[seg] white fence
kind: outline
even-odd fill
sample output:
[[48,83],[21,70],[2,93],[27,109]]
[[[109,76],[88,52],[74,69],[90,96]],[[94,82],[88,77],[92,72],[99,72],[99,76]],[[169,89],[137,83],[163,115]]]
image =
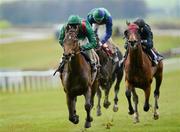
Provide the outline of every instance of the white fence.
[[28,91],[48,89],[54,89],[60,87],[60,80],[58,74],[58,72],[56,76],[53,76],[53,74],[54,70],[42,71],[23,71],[20,70],[16,71],[0,71],[0,91],[3,92],[15,92]]

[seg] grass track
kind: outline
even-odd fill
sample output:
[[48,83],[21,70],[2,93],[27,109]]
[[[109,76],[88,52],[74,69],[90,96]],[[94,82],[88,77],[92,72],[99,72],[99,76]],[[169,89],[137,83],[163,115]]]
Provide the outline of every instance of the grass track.
[[[93,108],[92,113],[94,120],[90,129],[86,130],[83,128],[85,119],[84,100],[82,96],[78,98],[77,105],[77,112],[80,116],[80,122],[78,125],[74,125],[68,121],[68,114],[64,92],[61,88],[57,90],[37,92],[24,93],[18,94],[0,94],[0,132],[82,132],[86,131],[91,132],[101,132],[105,131],[112,132],[130,132],[128,131],[137,132],[180,132],[180,107],[178,97],[180,97],[180,80],[179,73],[180,75],[180,70],[169,72],[170,73],[165,73],[163,83],[161,89],[161,93],[159,102],[160,110],[160,119],[156,121],[152,119],[152,109],[146,113],[143,110],[144,94],[142,90],[137,90],[139,97],[139,104],[140,124],[132,124],[132,116],[127,115],[127,103],[126,98],[124,94],[125,89],[124,86],[124,81],[121,85],[121,88],[119,96],[119,111],[116,113],[112,112],[112,106],[107,110],[102,107],[102,116],[97,118],[96,113],[96,107]],[[150,105],[154,103],[153,95],[154,83],[151,92]],[[113,126],[106,130],[106,125],[111,122]],[[110,100],[113,101],[113,94],[111,90]],[[95,106],[97,103],[97,99],[96,97]]]

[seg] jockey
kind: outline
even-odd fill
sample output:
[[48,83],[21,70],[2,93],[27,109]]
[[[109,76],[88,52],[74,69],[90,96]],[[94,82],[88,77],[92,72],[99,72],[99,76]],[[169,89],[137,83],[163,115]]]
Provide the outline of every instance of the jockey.
[[[83,19],[76,15],[73,15],[69,16],[67,24],[64,24],[60,31],[59,40],[59,42],[63,48],[63,39],[64,41],[66,27],[69,25],[74,26],[76,25],[79,26],[78,40],[79,40],[81,46],[80,49],[82,51],[86,51],[87,55],[89,56],[91,67],[93,72],[97,70],[96,63],[97,62],[95,57],[94,54],[96,54],[94,50],[92,50],[92,49],[97,47],[97,43],[96,38],[91,26],[88,21]],[[62,62],[60,62],[60,65],[58,69],[60,72],[61,73],[63,72],[64,66],[66,62],[65,57],[62,57]]]
[[115,46],[110,46],[114,48],[110,48],[109,44],[112,44],[112,38],[111,40],[112,32],[112,19],[111,15],[107,9],[103,8],[95,8],[91,10],[88,14],[87,19],[89,22],[93,27],[93,29],[96,34],[97,37],[97,33],[99,25],[104,25],[105,23],[106,27],[106,32],[102,39],[100,40],[99,45],[103,47],[102,48],[106,51],[106,53],[113,57],[114,62],[116,62],[120,60],[118,59]]
[[[144,47],[145,45],[145,52],[147,52],[151,58],[154,64],[157,65],[159,60],[163,59],[162,58],[162,56],[158,53],[157,53],[152,49],[153,47],[153,34],[149,25],[146,23],[145,22],[143,19],[139,19],[139,18],[135,21],[133,22],[138,25],[140,29],[141,43]],[[127,49],[127,42],[126,40],[124,48]],[[127,50],[126,51],[124,59],[125,57],[126,59],[127,54]]]

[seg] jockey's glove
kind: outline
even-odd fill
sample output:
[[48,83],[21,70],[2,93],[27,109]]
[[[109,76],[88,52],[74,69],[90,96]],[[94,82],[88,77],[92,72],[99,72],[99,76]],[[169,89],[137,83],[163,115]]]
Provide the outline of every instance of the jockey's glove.
[[105,43],[101,45],[103,46],[101,47],[108,48],[108,44],[106,43]]
[[147,44],[147,40],[141,40],[141,44],[145,44],[146,45]]

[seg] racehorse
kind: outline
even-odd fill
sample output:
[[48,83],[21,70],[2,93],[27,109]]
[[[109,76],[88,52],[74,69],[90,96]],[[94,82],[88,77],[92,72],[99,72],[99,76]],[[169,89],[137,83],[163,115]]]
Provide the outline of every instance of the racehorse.
[[67,104],[69,112],[69,120],[75,124],[78,124],[79,120],[79,116],[76,113],[76,102],[77,96],[82,95],[84,95],[85,99],[85,105],[84,105],[87,115],[85,124],[85,128],[87,128],[91,127],[91,123],[93,119],[91,116],[91,110],[93,106],[94,102],[94,96],[96,92],[96,90],[98,86],[98,80],[92,78],[91,68],[89,64],[86,60],[84,56],[81,54],[79,45],[77,37],[78,31],[78,27],[74,27],[69,25],[67,29],[66,28],[65,36],[63,44],[64,50],[64,58],[65,56],[67,62],[66,63],[63,72],[60,76],[64,90],[66,94]]
[[[148,111],[150,107],[149,102],[150,92],[151,88],[151,84],[153,80],[153,76],[155,78],[156,82],[156,86],[154,92],[155,103],[154,108],[154,119],[158,119],[159,115],[157,111],[158,107],[158,101],[160,90],[160,86],[162,81],[163,73],[163,65],[162,61],[158,61],[160,62],[154,67],[152,67],[152,65],[151,61],[148,56],[143,50],[144,47],[141,44],[141,39],[139,33],[139,28],[136,24],[132,23],[127,23],[128,27],[129,28],[125,31],[125,35],[127,39],[128,45],[128,54],[127,59],[126,59],[124,64],[125,74],[125,81],[126,91],[125,93],[128,101],[129,107],[129,113],[130,115],[134,114],[134,123],[135,123],[139,122],[138,107],[138,96],[136,93],[135,89],[136,87],[140,88],[144,90],[145,96],[144,111]],[[134,108],[134,110],[131,103],[131,93],[133,94]]]
[[[115,81],[116,79],[116,83],[114,89],[115,96],[114,98],[114,102],[113,111],[116,112],[118,111],[118,98],[119,86],[123,76],[123,67],[121,67],[119,66],[119,62],[120,61],[114,63],[113,61],[105,51],[104,51],[101,46],[100,48],[96,50],[97,55],[98,54],[100,62],[101,67],[100,68],[99,85],[100,85],[97,90],[98,101],[97,110],[97,116],[100,116],[101,114],[101,104],[100,106],[101,96],[102,96],[100,87],[103,89],[105,93],[105,97],[103,105],[106,108],[108,108],[111,103],[110,104],[108,97],[109,99],[109,92],[112,85]],[[117,52],[118,56],[118,59],[121,60],[122,59],[122,55],[119,49],[116,47]],[[97,37],[97,41],[99,41],[98,37],[96,36]]]

